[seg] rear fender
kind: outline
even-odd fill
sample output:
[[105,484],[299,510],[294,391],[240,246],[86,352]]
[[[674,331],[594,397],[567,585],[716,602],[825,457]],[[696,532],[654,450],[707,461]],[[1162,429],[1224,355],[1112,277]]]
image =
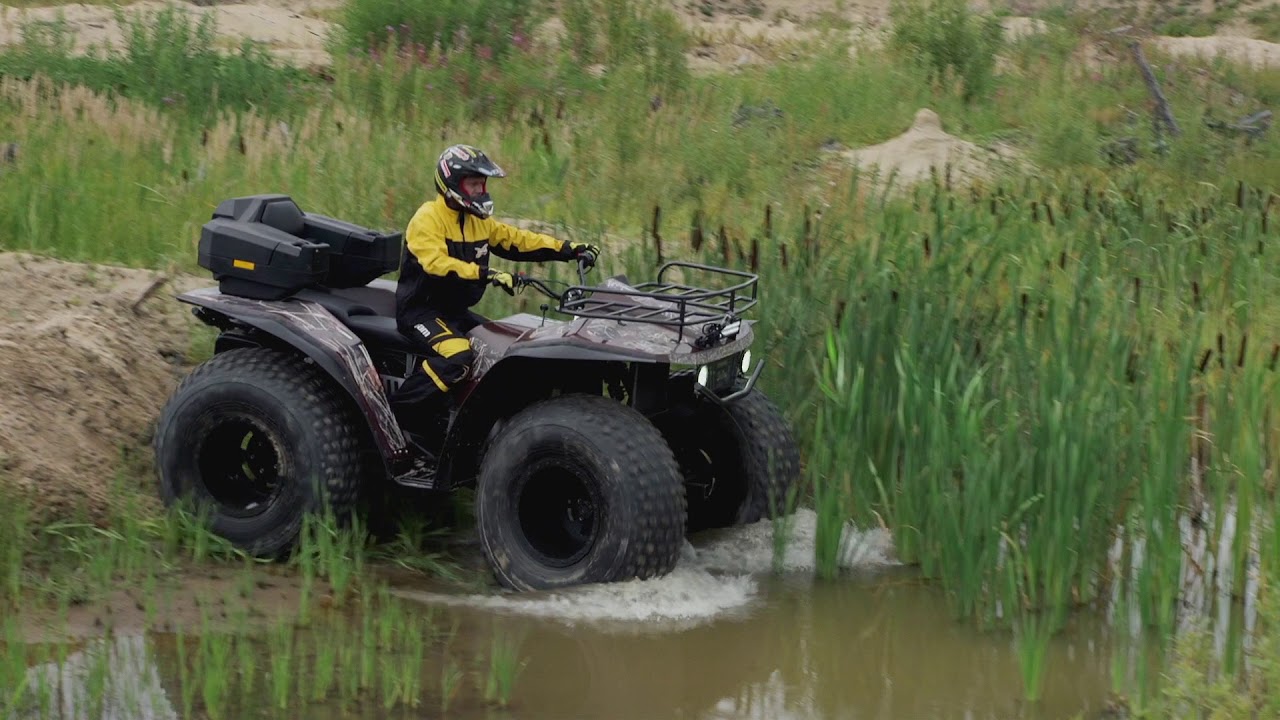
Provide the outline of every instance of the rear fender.
[[407,443],[392,412],[380,377],[362,341],[325,308],[313,302],[291,299],[275,301],[251,299],[222,294],[215,288],[206,288],[178,295],[178,300],[197,306],[207,312],[196,312],[204,322],[227,329],[236,325],[249,326],[304,354],[318,365],[346,391],[366,418],[373,438],[388,468],[393,471],[409,458]]

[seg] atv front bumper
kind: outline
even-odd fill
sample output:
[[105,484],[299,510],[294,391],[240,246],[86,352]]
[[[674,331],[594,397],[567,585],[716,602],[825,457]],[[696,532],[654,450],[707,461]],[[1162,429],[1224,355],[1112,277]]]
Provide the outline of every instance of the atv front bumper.
[[748,394],[753,389],[763,370],[765,363],[763,358],[758,359],[752,369],[750,350],[698,367],[695,371],[694,390],[701,396],[719,405],[730,403]]

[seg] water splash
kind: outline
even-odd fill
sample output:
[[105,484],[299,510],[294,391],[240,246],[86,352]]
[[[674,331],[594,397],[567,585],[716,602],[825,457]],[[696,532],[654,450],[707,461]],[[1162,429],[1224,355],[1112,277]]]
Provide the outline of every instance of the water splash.
[[[762,521],[754,524],[708,533],[696,552],[696,564],[711,571],[763,574],[775,568],[774,527],[770,521]],[[861,530],[847,523],[842,534],[839,567],[847,570],[899,564],[895,558],[891,532],[881,529]],[[815,553],[818,518],[814,511],[802,508],[783,522],[787,540],[778,568],[785,572],[813,572],[816,566]]]
[[[769,573],[775,566],[774,526],[770,521],[703,533],[686,543],[675,571],[655,579],[581,586],[558,591],[533,593],[457,594],[398,589],[392,593],[404,598],[428,603],[552,619],[570,624],[583,623],[625,625],[640,623],[646,627],[687,628],[744,612],[759,598],[758,575]],[[861,531],[850,525],[844,529],[840,566],[849,569],[894,565],[891,534],[883,530]],[[778,568],[787,573],[814,571],[814,557],[817,516],[812,510],[800,510],[783,524],[788,540]]]
[[649,626],[657,625],[675,629],[695,626],[748,607],[756,596],[757,584],[749,575],[717,576],[697,567],[678,566],[673,572],[660,578],[584,586],[549,592],[456,595],[405,590],[391,590],[396,596],[424,602],[558,620],[566,623],[623,624],[642,623]]

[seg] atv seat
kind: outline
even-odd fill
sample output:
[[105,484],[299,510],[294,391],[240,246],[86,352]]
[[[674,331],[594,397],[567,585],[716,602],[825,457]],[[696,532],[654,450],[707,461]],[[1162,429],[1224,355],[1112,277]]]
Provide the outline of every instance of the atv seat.
[[[354,288],[337,291],[322,289],[306,289],[294,294],[297,299],[320,304],[366,343],[377,348],[397,350],[407,352],[419,352],[418,348],[404,335],[399,332],[394,315],[394,294],[391,295],[391,307],[386,307],[386,302],[381,302],[386,291],[378,292],[379,288]],[[377,306],[390,314],[378,314],[372,306]],[[357,290],[372,290],[376,292],[361,293]]]
[[422,351],[416,346],[403,334],[398,329],[395,318],[368,314],[370,315],[354,315],[347,318],[344,323],[359,337],[367,344],[378,348],[421,353]]
[[350,300],[370,308],[375,315],[390,317],[394,317],[396,310],[396,299],[395,295],[397,283],[387,279],[377,279],[366,285],[348,288],[330,288],[333,295]]

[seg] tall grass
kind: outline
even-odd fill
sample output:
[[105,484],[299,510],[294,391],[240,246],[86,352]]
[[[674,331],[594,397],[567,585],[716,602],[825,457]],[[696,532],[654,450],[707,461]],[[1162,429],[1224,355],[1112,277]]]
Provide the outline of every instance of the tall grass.
[[1223,666],[1221,654],[1215,651],[1211,633],[1203,622],[1198,622],[1180,639],[1166,674],[1166,681],[1150,704],[1135,713],[1138,718],[1188,717],[1240,718],[1273,717],[1280,713],[1280,700],[1274,690],[1280,679],[1280,638],[1275,587],[1262,595],[1265,599],[1260,614],[1264,625],[1259,633],[1257,646],[1245,653],[1250,665],[1241,672],[1229,672]]
[[[511,175],[494,188],[500,212],[637,236],[660,205],[667,235],[683,234],[696,214],[714,239],[721,224],[740,243],[759,230],[763,203],[773,202],[776,224],[802,225],[801,216],[827,206],[854,217],[862,184],[851,183],[841,161],[819,150],[830,139],[852,146],[879,142],[905,129],[920,106],[938,110],[948,131],[979,141],[1001,138],[1030,153],[1047,177],[1080,172],[1105,186],[1103,143],[1147,127],[1119,109],[1143,104],[1146,91],[1140,78],[1124,65],[1085,71],[1071,62],[1076,40],[1059,31],[1010,46],[1010,71],[997,76],[990,100],[975,104],[930,83],[927,71],[883,52],[863,48],[851,60],[847,47],[836,42],[799,61],[714,77],[688,77],[657,54],[685,47],[688,41],[644,3],[619,4],[614,15],[577,0],[583,19],[560,45],[531,43],[501,58],[392,45],[375,58],[339,54],[331,82],[300,79],[297,94],[279,92],[289,80],[264,81],[242,95],[255,111],[217,120],[198,109],[144,94],[147,104],[116,102],[114,93],[59,88],[64,80],[103,90],[116,87],[53,71],[62,63],[76,61],[64,50],[51,50],[34,63],[57,81],[47,86],[14,81],[27,75],[6,73],[0,132],[22,148],[2,178],[13,190],[0,196],[1,246],[142,264],[190,261],[199,226],[219,200],[233,194],[284,189],[311,209],[397,229],[433,191],[427,167],[442,147],[461,138],[487,148]],[[1272,145],[1198,134],[1165,159],[1147,152],[1136,167],[1160,193],[1187,194],[1197,180],[1216,181],[1222,172],[1257,185],[1280,173],[1280,152]],[[1240,72],[1220,83],[1190,76],[1165,88],[1177,108],[1196,109],[1223,102],[1235,91],[1264,100],[1270,91],[1266,74]],[[192,67],[154,57],[154,36],[136,45],[141,64],[174,67],[172,82],[253,75],[218,71],[214,60],[190,50]],[[198,83],[182,91],[193,102],[215,102],[212,89]],[[607,66],[611,58],[623,58],[600,78],[589,72],[590,59]],[[139,76],[130,86],[161,89],[170,81]],[[765,121],[747,110],[774,106],[781,114]],[[217,106],[237,106],[219,84]],[[658,65],[630,61],[628,54],[642,53]]]
[[[1187,518],[1222,529],[1230,512],[1236,531],[1212,539],[1210,552],[1228,559],[1216,582],[1240,588],[1249,556],[1251,523],[1274,527],[1275,492],[1266,479],[1274,466],[1265,449],[1275,436],[1270,417],[1276,402],[1272,330],[1277,311],[1265,302],[1280,278],[1266,267],[1275,230],[1262,231],[1263,204],[1249,188],[1206,194],[1185,223],[1140,186],[1103,198],[1084,188],[1030,187],[997,197],[935,193],[921,209],[884,215],[876,242],[861,244],[833,271],[851,273],[843,321],[827,331],[819,378],[825,401],[817,407],[810,466],[820,511],[871,523],[883,517],[894,530],[899,554],[946,587],[957,615],[1046,638],[1063,625],[1068,610],[1106,598],[1112,582],[1126,580],[1143,624],[1170,638],[1178,620],[1186,559],[1180,529]],[[1134,576],[1110,579],[1107,558],[1118,529],[1134,560]],[[1207,451],[1201,506],[1195,503],[1191,458],[1197,446]],[[1208,420],[1194,412],[1200,397],[1208,399]],[[1027,648],[1026,667],[1035,668],[1033,647]]]
[[944,83],[956,81],[961,84],[963,98],[971,102],[988,91],[992,83],[997,53],[1003,40],[999,17],[991,15],[983,16],[971,11],[964,3],[956,0],[896,0],[892,6],[892,42],[910,54],[927,68],[930,80]]
[[478,51],[490,57],[501,58],[530,34],[545,15],[547,4],[541,0],[497,0],[485,3],[476,3],[463,0],[440,0],[428,3],[408,3],[395,0],[350,0],[344,4],[339,38],[347,50],[380,49],[390,43],[437,49],[446,54]]

